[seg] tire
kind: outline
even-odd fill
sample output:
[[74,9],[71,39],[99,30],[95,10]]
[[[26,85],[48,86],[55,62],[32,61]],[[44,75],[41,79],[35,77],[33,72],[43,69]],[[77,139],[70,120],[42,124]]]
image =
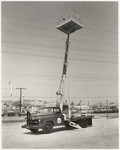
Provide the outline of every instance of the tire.
[[70,127],[69,122],[64,122],[66,128],[71,128],[71,125]]
[[84,120],[79,121],[78,125],[79,123],[79,127],[80,125],[82,128],[86,128],[88,124],[88,122],[85,118]]
[[38,129],[30,129],[31,132],[36,133],[38,132]]
[[43,128],[43,131],[45,134],[50,133],[53,131],[53,124],[51,122],[47,122],[47,124],[46,122]]
[[31,119],[32,121],[32,118],[30,112],[28,110],[27,115],[27,124],[28,126]]

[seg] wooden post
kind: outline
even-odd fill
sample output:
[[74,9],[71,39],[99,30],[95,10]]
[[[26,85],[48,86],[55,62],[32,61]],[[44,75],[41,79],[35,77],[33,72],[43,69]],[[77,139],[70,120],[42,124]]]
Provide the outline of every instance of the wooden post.
[[108,118],[108,100],[106,100],[106,110],[107,120]]

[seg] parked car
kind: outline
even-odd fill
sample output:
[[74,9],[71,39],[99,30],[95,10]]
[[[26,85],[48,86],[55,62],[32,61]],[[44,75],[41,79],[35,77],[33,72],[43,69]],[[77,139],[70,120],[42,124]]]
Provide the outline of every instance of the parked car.
[[24,110],[20,113],[19,111],[18,114],[19,116],[23,116],[27,115],[27,112],[28,111]]
[[6,116],[5,115],[4,111],[2,114],[2,117]]
[[88,114],[86,110],[82,110],[81,112],[81,116],[88,116]]
[[8,117],[9,116],[15,116],[15,111],[11,109],[7,112]]

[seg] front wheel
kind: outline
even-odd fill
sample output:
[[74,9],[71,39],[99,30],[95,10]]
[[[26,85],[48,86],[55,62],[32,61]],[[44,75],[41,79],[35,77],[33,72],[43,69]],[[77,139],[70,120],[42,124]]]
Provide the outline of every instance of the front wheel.
[[30,129],[31,132],[36,133],[38,132],[38,129]]
[[47,122],[47,124],[46,122],[43,128],[43,132],[46,133],[51,133],[53,130],[53,126],[51,122]]
[[88,124],[88,122],[85,118],[84,120],[79,121],[78,125],[79,123],[79,127],[80,125],[82,128],[86,128]]
[[69,122],[65,121],[67,122],[64,122],[66,128],[71,128],[71,125],[70,127]]

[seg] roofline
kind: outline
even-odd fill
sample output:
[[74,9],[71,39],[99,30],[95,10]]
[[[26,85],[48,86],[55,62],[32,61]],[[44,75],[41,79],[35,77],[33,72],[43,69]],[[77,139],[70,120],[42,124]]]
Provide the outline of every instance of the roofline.
[[46,107],[41,107],[41,109],[44,108],[61,108],[58,106],[52,106],[54,107],[50,106],[44,106]]

